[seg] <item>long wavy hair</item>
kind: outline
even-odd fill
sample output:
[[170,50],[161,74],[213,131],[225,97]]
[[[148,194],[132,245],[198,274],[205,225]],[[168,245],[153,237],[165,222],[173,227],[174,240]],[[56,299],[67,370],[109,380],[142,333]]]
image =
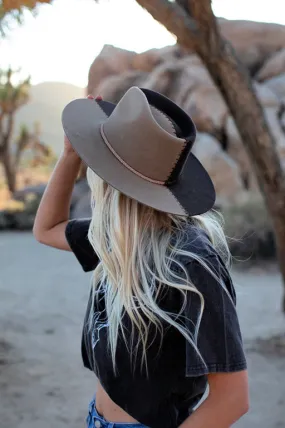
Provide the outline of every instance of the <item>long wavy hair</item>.
[[[92,303],[89,316],[89,325],[91,329],[92,323],[94,301],[99,290],[104,289],[105,307],[108,324],[108,343],[111,353],[114,371],[116,371],[116,350],[120,331],[128,347],[129,345],[122,323],[123,315],[128,315],[132,325],[131,356],[140,349],[141,362],[147,369],[147,352],[150,323],[162,335],[165,323],[177,329],[195,349],[203,362],[197,346],[197,337],[204,308],[204,297],[191,281],[184,266],[179,260],[183,255],[197,261],[202,265],[218,280],[217,276],[197,254],[185,250],[185,227],[189,226],[189,218],[158,211],[126,196],[106,183],[88,167],[87,177],[91,192],[92,218],[88,234],[88,238],[100,261],[93,274],[92,281]],[[179,314],[172,314],[160,308],[158,298],[161,289],[166,286],[180,291],[183,298],[180,314],[185,310],[187,292],[196,293],[200,299],[200,313],[195,329],[195,336],[191,335],[183,323],[179,322]],[[230,255],[225,236],[217,215],[210,213],[191,217],[191,224],[206,231],[213,245],[228,265],[230,261]],[[136,332],[136,339],[134,342],[134,332]]]

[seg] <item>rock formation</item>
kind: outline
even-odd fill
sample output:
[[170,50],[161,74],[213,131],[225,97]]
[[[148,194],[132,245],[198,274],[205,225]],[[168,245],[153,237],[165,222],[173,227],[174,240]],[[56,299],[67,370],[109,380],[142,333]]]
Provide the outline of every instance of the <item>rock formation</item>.
[[[117,102],[129,87],[135,85],[156,90],[171,98],[181,106],[191,115],[198,129],[198,135],[194,148],[195,152],[209,171],[216,185],[219,200],[223,203],[232,201],[233,197],[241,197],[247,191],[258,190],[252,167],[237,130],[227,107],[205,67],[194,53],[186,52],[177,45],[159,49],[155,49],[139,54],[108,46],[104,47],[91,66],[89,74],[88,93],[101,95],[110,101]],[[222,34],[231,42],[252,76],[256,93],[264,109],[265,115],[275,138],[278,150],[285,164],[285,26],[275,24],[244,21],[230,21],[221,18],[219,22]]]

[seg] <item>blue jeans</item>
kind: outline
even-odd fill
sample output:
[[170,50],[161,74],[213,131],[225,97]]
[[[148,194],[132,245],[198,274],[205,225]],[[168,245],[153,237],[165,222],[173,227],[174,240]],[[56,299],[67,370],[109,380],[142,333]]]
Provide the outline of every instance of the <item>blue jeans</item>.
[[88,416],[86,420],[87,424],[87,428],[149,428],[144,425],[139,423],[118,423],[110,422],[106,420],[101,416],[97,413],[95,399],[93,399],[90,404],[89,407],[89,412]]

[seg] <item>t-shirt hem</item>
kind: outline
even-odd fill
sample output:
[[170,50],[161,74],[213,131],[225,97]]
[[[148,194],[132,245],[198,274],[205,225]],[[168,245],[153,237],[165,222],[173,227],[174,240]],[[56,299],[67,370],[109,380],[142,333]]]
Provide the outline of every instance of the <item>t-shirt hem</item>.
[[244,360],[239,362],[230,364],[222,364],[216,363],[204,365],[203,364],[192,367],[188,369],[187,367],[186,371],[186,377],[205,375],[212,373],[228,373],[242,371],[247,369],[247,364]]

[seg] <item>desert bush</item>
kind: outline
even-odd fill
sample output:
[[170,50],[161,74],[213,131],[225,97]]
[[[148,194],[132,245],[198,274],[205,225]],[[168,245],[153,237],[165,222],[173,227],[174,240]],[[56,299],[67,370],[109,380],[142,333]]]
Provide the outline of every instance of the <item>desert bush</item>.
[[[228,238],[229,246],[235,260],[239,260],[252,262],[258,260],[275,259],[276,253],[273,234],[271,224],[265,207],[263,201],[260,196],[253,194],[243,201],[237,204],[228,206],[220,209],[225,221],[225,232]],[[0,230],[9,229],[30,230],[32,229],[35,217],[42,195],[44,189],[39,189],[42,190],[37,192],[30,191],[15,195],[18,200],[9,202],[0,213]],[[89,194],[83,185],[82,180],[79,180],[75,187],[72,198],[72,211],[74,215],[79,216],[77,207],[80,200],[86,201],[81,196],[86,195],[88,206],[89,200]]]
[[[0,211],[0,230],[12,229],[23,230],[31,230],[33,227],[34,220],[43,194],[46,186],[45,184],[41,184],[34,186],[29,186],[14,193],[14,199],[4,203],[3,211]],[[79,178],[74,187],[71,199],[71,204],[70,217],[74,219],[74,216],[85,217],[91,215],[90,208],[90,195],[87,181]]]
[[276,251],[272,226],[263,201],[259,195],[253,194],[238,204],[226,207],[221,210],[225,221],[225,231],[227,236],[231,251],[235,259],[244,261],[247,260],[251,261],[269,259],[275,259],[276,255]]
[[0,213],[0,230],[14,229],[19,230],[31,230],[33,227],[35,217],[40,200],[41,196],[34,193],[26,193],[24,200],[20,201],[11,200],[7,202],[4,208]]

